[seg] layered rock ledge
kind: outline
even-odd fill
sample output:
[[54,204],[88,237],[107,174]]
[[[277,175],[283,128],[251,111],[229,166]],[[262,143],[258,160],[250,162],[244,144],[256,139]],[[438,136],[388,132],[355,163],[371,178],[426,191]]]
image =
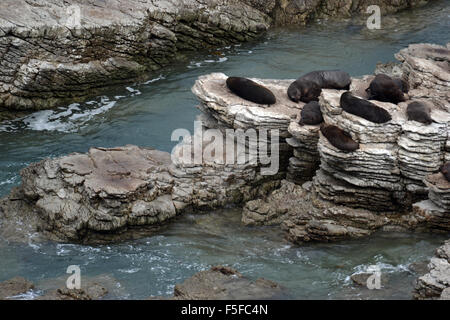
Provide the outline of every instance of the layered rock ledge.
[[148,72],[165,66],[185,52],[195,50],[254,39],[272,24],[303,24],[315,18],[349,17],[355,14],[365,13],[367,6],[375,4],[380,6],[383,12],[393,12],[418,5],[424,0],[332,1],[324,1],[264,0],[210,0],[206,1],[190,0],[132,0],[128,1],[114,0],[71,0],[62,2],[54,0],[5,0],[0,3],[0,109],[17,112],[52,108],[62,104],[82,101],[112,86],[144,77]]
[[438,248],[434,257],[433,257],[428,265],[428,273],[421,277],[417,280],[414,292],[414,297],[417,299],[433,299],[450,300],[450,241],[446,241],[444,245]]
[[[200,131],[176,147],[172,154],[131,146],[108,149],[92,148],[88,154],[73,154],[57,159],[47,159],[22,170],[22,185],[0,202],[2,234],[22,232],[28,225],[30,233],[38,230],[57,240],[81,242],[104,241],[140,235],[141,229],[152,229],[184,212],[213,209],[230,204],[244,204],[243,223],[250,225],[282,225],[290,241],[297,243],[316,240],[331,241],[368,235],[376,230],[405,229],[445,232],[450,231],[448,184],[438,171],[447,156],[450,115],[446,107],[448,100],[440,98],[440,104],[434,103],[435,97],[444,97],[450,83],[444,81],[449,73],[450,50],[445,47],[421,44],[402,50],[403,63],[398,68],[411,87],[410,100],[421,88],[420,83],[441,81],[441,86],[428,86],[429,98],[420,95],[420,100],[430,105],[435,122],[427,126],[407,119],[405,111],[408,101],[397,105],[374,100],[374,104],[391,112],[392,120],[383,124],[376,124],[343,111],[339,105],[340,95],[345,91],[323,90],[320,103],[325,122],[344,128],[361,146],[356,152],[347,153],[335,148],[320,132],[319,126],[299,126],[298,119],[303,103],[294,103],[287,98],[286,91],[292,80],[253,80],[269,88],[276,95],[277,103],[270,106],[253,103],[240,98],[230,92],[225,83],[227,75],[216,73],[199,77],[192,90],[200,102]],[[363,97],[373,75],[352,80],[351,92]],[[410,60],[418,56],[427,57],[422,61],[423,71],[412,74]],[[261,157],[263,151],[279,156],[270,163],[263,163]],[[263,174],[273,163],[277,163],[275,174]],[[216,139],[223,139],[223,148],[211,148]],[[202,142],[199,159],[195,158],[198,140]],[[258,141],[256,150],[249,148],[249,143]],[[266,197],[268,193],[280,186],[280,181],[282,187]],[[275,144],[271,135],[278,132]],[[11,222],[16,227],[5,227]]]

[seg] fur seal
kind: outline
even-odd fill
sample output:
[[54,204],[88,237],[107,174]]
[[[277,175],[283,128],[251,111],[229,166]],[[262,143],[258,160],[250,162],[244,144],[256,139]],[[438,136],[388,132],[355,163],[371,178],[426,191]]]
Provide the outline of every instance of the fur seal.
[[300,78],[306,80],[316,83],[321,89],[326,89],[349,90],[351,82],[351,78],[348,73],[340,70],[320,70],[318,71],[313,71],[305,75]]
[[381,123],[385,123],[391,120],[392,118],[389,112],[383,108],[379,107],[371,102],[354,96],[348,91],[341,95],[340,101],[340,105],[342,109],[349,113],[353,114],[360,117],[372,122],[380,124]]
[[329,71],[324,70],[320,71],[314,71],[306,74],[299,78],[290,85],[288,89],[288,95],[291,100],[295,102],[301,101],[307,103],[313,101],[317,101],[321,93],[321,89],[343,89],[348,90],[351,83],[351,78],[349,74],[343,71],[337,70],[331,70]]
[[319,103],[315,101],[312,101],[305,105],[301,111],[301,119],[299,123],[301,125],[317,125],[323,122],[324,121],[320,107]]
[[317,101],[320,95],[322,90],[316,83],[307,80],[299,79],[292,83],[289,87],[287,92],[289,97],[293,102],[297,102],[301,101],[307,103],[313,101]]
[[403,93],[408,93],[409,91],[409,85],[404,79],[398,78],[393,78],[394,83],[400,88]]
[[408,120],[411,120],[419,122],[425,124],[431,124],[433,121],[430,115],[431,111],[431,110],[428,106],[421,102],[414,101],[407,106],[407,110],[406,110],[408,118]]
[[270,90],[263,86],[258,84],[250,79],[239,77],[229,77],[226,81],[227,86],[233,93],[242,98],[249,101],[259,104],[268,105],[276,103],[276,99],[274,95]]
[[335,147],[343,151],[350,152],[354,151],[359,149],[359,143],[354,141],[349,133],[333,125],[321,125],[320,129],[322,133],[330,143]]
[[390,77],[386,75],[382,74],[378,74],[366,90],[369,96],[369,100],[376,100],[384,102],[388,102],[396,104],[400,102],[407,101],[404,95],[404,91],[407,90],[407,84],[400,79],[398,79],[395,81]]
[[440,171],[444,176],[449,183],[450,181],[450,162],[446,162],[442,167],[441,165]]

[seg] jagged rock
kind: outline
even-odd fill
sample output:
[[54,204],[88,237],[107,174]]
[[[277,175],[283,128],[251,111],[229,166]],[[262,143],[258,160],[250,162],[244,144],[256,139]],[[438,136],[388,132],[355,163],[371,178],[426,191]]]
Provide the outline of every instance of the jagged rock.
[[428,273],[418,278],[415,287],[414,298],[419,299],[437,299],[441,297],[443,299],[448,299],[448,290],[450,287],[450,239],[445,244],[437,249],[436,254],[431,260],[428,266]]
[[[204,2],[196,0],[153,1],[149,0],[132,0],[124,2],[119,0],[100,1],[69,0],[63,3],[55,0],[5,0],[0,3],[0,53],[1,59],[0,94],[0,107],[17,110],[31,110],[51,108],[63,103],[79,101],[99,92],[103,88],[142,77],[146,72],[159,69],[184,52],[252,39],[269,27],[271,20],[269,16],[237,0],[211,0]],[[79,26],[76,20],[78,14],[81,19]]]
[[408,267],[408,269],[414,272],[419,275],[423,275],[427,273],[428,271],[428,261],[418,261],[420,262],[415,262],[410,264]]
[[275,282],[261,278],[254,281],[248,279],[243,276],[237,271],[229,267],[217,266],[208,270],[199,272],[192,277],[186,280],[181,284],[176,285],[174,291],[174,299],[181,300],[257,300],[280,299],[288,297],[286,290]]
[[[282,181],[280,188],[274,191],[263,199],[254,200],[247,203],[243,210],[242,223],[249,225],[276,225],[280,224],[288,241],[298,244],[314,241],[323,242],[331,242],[367,236],[378,230],[393,231],[404,231],[409,230],[446,232],[450,231],[450,223],[448,212],[441,211],[440,215],[432,214],[428,211],[424,213],[416,208],[417,204],[412,212],[407,213],[403,212],[394,213],[388,210],[377,212],[371,210],[353,208],[349,206],[337,205],[333,202],[324,200],[316,191],[313,183],[309,182],[301,186],[289,181]],[[375,195],[366,195],[361,190],[360,201]],[[320,169],[315,178],[321,177]],[[329,176],[323,178],[328,180]]]
[[4,300],[13,298],[15,296],[26,293],[34,288],[34,284],[31,282],[21,277],[16,277],[11,279],[0,283],[0,300]]
[[410,90],[409,94],[411,98],[425,98],[429,99],[443,110],[450,112],[450,93],[448,89],[450,85],[450,47],[441,46],[432,44],[412,44],[398,53],[397,52],[396,57],[402,64],[403,75],[408,79]]
[[[130,0],[125,2],[118,0],[89,0],[70,0],[62,2],[55,0],[5,0],[0,3],[0,69],[0,108],[16,111],[47,109],[66,103],[81,101],[111,86],[144,77],[147,72],[164,67],[184,52],[254,39],[272,24],[304,24],[314,18],[347,17],[365,12],[368,5],[367,0],[323,1],[270,0],[210,0],[206,1],[192,0]],[[424,0],[381,0],[376,3],[384,12],[393,12],[414,6]]]
[[298,202],[305,196],[305,192],[303,188],[299,188],[295,185],[284,180],[282,180],[280,188],[272,192],[270,196],[270,203],[262,199],[253,200],[246,203],[243,209],[242,218],[242,222],[246,225],[277,225],[284,221],[290,208],[297,205]]
[[318,0],[304,1],[289,0],[277,1],[272,0],[268,1],[262,0],[244,0],[248,3],[257,8],[262,2],[266,2],[267,10],[271,10],[271,15],[274,19],[274,23],[278,25],[293,24],[305,24],[309,21],[315,18],[327,19],[348,18],[352,16],[358,16],[362,15],[365,17],[367,7],[371,5],[378,5],[383,13],[393,13],[408,8],[414,7],[425,3],[420,0],[405,1],[405,0],[396,1],[386,0],[332,0],[322,1]]
[[48,237],[55,240],[82,242],[101,242],[129,238],[139,237],[155,230],[158,226],[186,210],[197,210],[217,208],[227,204],[244,202],[264,195],[279,184],[280,175],[262,176],[258,164],[249,162],[226,164],[218,164],[215,159],[204,159],[197,165],[185,157],[175,158],[173,163],[169,153],[129,145],[124,147],[112,148],[93,148],[86,154],[72,154],[58,159],[48,159],[32,165],[22,170],[22,185],[8,197],[0,201],[0,213],[3,217],[2,233],[8,235],[4,230],[13,230],[20,231],[23,238],[23,230],[20,226],[23,222],[33,230],[41,231]]
[[438,174],[431,175],[426,178],[425,181],[426,184],[429,189],[429,199],[435,203],[439,207],[446,210],[448,213],[450,210],[450,182],[446,180],[444,176],[440,173],[436,173]]
[[68,289],[64,287],[48,292],[41,296],[37,297],[37,300],[96,300],[100,299],[105,296],[109,292],[106,288],[101,285],[97,283],[87,283],[89,284],[82,283],[82,289]]

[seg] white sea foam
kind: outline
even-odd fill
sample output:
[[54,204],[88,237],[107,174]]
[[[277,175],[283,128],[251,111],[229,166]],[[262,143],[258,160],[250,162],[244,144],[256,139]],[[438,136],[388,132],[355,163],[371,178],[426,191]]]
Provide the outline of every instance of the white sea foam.
[[117,271],[124,273],[131,274],[139,272],[142,269],[138,268],[133,268],[129,269],[120,269]]
[[166,77],[161,74],[159,77],[149,80],[143,83],[145,85],[150,84],[157,81],[164,79],[166,79],[164,78]]
[[16,176],[12,177],[7,179],[8,180],[0,181],[0,186],[8,184],[11,184],[16,182],[18,177]]

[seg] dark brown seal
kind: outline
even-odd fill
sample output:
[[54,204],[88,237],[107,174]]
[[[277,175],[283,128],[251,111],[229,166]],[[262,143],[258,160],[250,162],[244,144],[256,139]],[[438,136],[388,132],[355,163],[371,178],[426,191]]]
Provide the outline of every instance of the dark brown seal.
[[322,113],[320,107],[319,103],[315,101],[312,101],[303,107],[300,116],[301,114],[301,119],[299,123],[299,124],[304,125],[304,124],[309,125],[317,125],[323,122],[324,121]]
[[351,78],[349,74],[343,71],[337,70],[321,70],[311,72],[304,75],[299,78],[290,85],[288,89],[288,95],[291,100],[295,102],[303,101],[307,103],[313,101],[317,101],[321,93],[321,89],[336,89],[341,90],[343,89],[348,90],[351,83]]
[[382,74],[378,74],[375,78],[370,84],[366,91],[368,92],[369,98],[371,100],[376,100],[384,102],[388,102],[396,104],[405,101],[404,91],[407,90],[407,87],[403,88],[403,84],[406,86],[406,81],[404,83],[400,80],[395,81],[390,77],[386,75]]
[[297,102],[301,101],[307,103],[313,101],[317,101],[322,91],[320,87],[315,83],[308,80],[298,79],[292,83],[289,87],[287,92],[289,97],[292,101]]
[[301,77],[300,79],[307,80],[316,83],[321,89],[326,89],[349,90],[351,82],[351,78],[348,73],[340,70],[320,70],[318,71],[313,71]]
[[363,118],[369,121],[376,123],[384,123],[390,121],[392,118],[389,112],[383,108],[379,107],[371,102],[354,96],[350,92],[346,92],[341,95],[340,104],[343,110],[347,112]]
[[446,179],[446,180],[450,182],[450,162],[446,162],[442,167],[441,165],[440,171],[444,176]]
[[406,112],[407,112],[408,120],[411,120],[419,122],[425,124],[431,124],[433,121],[430,115],[431,111],[431,110],[428,106],[421,102],[415,101],[408,105]]
[[352,139],[351,135],[347,132],[333,125],[322,125],[320,129],[322,133],[330,143],[335,147],[343,151],[350,152],[354,151],[359,149],[359,144]]
[[250,79],[239,77],[229,77],[226,81],[227,87],[235,94],[240,97],[244,99],[255,103],[260,104],[268,105],[276,103],[276,99],[274,95],[270,90],[263,86],[258,84]]

